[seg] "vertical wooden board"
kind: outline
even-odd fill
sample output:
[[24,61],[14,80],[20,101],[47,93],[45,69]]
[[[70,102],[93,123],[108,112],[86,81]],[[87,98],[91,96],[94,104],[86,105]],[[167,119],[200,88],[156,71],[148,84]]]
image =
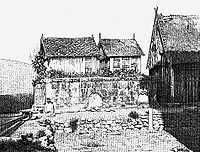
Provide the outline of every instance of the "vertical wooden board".
[[114,72],[113,71],[113,58],[111,56],[110,61],[110,66],[109,64],[110,68],[110,71]]
[[85,73],[85,57],[83,57],[82,68],[82,72]]

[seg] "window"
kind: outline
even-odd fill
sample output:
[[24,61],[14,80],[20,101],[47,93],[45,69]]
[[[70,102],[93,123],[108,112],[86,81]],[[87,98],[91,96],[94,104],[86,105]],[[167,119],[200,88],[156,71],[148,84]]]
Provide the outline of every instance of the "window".
[[131,69],[132,69],[136,72],[138,72],[138,64],[139,60],[136,58],[132,58],[131,63]]
[[120,58],[114,58],[113,61],[113,68],[120,68]]
[[91,73],[92,71],[92,62],[91,57],[86,57],[85,60],[85,73]]
[[122,69],[129,69],[130,67],[130,59],[128,58],[122,58]]

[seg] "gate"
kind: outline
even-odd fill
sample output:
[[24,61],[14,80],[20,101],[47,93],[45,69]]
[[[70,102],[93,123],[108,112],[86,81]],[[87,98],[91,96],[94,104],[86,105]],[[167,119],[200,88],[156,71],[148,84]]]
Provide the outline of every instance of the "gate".
[[150,106],[154,107],[156,106],[160,106],[161,103],[162,105],[162,93],[163,95],[162,83],[161,78],[156,76],[148,76],[146,77],[141,79],[140,82],[140,88],[145,89],[147,89],[148,93],[149,102]]

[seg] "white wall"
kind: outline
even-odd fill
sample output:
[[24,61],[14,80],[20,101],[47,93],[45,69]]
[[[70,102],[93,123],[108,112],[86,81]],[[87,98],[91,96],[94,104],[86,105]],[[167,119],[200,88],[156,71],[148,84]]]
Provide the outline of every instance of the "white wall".
[[[67,58],[55,59],[51,59],[49,64],[48,69],[58,70],[67,72],[71,73],[73,72],[77,73],[81,73],[81,72],[85,73],[85,59],[84,57],[81,57],[77,58]],[[91,61],[92,72],[96,72],[99,68],[99,59],[98,61],[95,57],[91,58],[92,63]]]

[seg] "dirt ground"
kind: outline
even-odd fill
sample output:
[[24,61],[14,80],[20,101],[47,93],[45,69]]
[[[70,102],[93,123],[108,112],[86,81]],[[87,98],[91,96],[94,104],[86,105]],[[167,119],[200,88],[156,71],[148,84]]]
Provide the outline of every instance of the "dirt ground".
[[[164,130],[160,131],[143,131],[136,129],[134,130],[125,130],[119,133],[107,133],[103,131],[99,132],[94,132],[87,134],[79,134],[77,130],[75,133],[66,133],[62,131],[57,131],[55,135],[55,145],[59,152],[148,152],[171,152],[176,151],[172,149],[186,149],[184,145],[182,144],[175,138],[170,134]],[[97,117],[109,118],[115,116],[120,116],[127,115],[132,109],[123,109],[113,112],[86,112],[68,113],[58,114],[50,119],[60,122],[67,122],[70,118],[74,117],[82,119],[89,118],[93,119]],[[23,133],[30,131],[36,131],[39,127],[36,120],[29,120],[15,132],[11,137],[16,137]]]
[[156,152],[173,152],[173,148],[184,148],[184,146],[179,142],[171,135],[165,131],[153,132],[146,132],[138,130],[127,130],[119,134],[110,134],[103,132],[95,132],[92,134],[85,134],[81,135],[74,133],[73,134],[57,133],[55,138],[56,144],[58,151],[66,152],[70,151],[71,152],[126,152],[145,152],[149,151]]

